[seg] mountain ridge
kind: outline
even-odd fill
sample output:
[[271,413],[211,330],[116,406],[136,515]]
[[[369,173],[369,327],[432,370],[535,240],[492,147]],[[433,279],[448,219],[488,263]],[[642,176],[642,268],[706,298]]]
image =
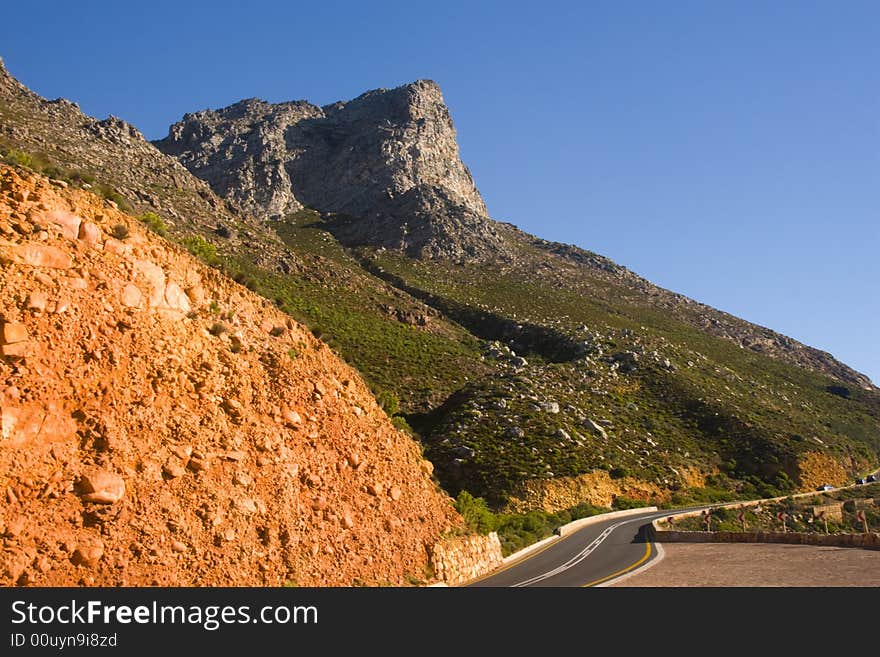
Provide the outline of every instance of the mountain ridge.
[[[325,214],[329,220],[327,227],[345,246],[368,246],[402,250],[415,257],[447,258],[460,262],[469,259],[515,262],[507,242],[498,235],[501,223],[490,218],[469,171],[459,158],[457,146],[447,145],[455,140],[454,127],[437,82],[421,80],[391,89],[382,88],[366,92],[351,101],[341,101],[320,107],[303,100],[272,103],[255,98],[245,99],[224,108],[185,114],[181,121],[171,126],[168,137],[154,142],[163,152],[175,156],[196,175],[204,177],[216,192],[269,219],[304,208],[304,204]],[[291,152],[288,131],[304,121],[326,118],[327,107],[338,113],[353,105],[367,105],[376,100],[383,110],[389,105],[395,108],[392,122],[398,129],[399,139],[405,140],[409,129],[401,122],[424,125],[430,116],[442,124],[429,134],[439,136],[444,145],[436,150],[453,163],[445,167],[453,172],[446,185],[434,185],[443,166],[433,164],[428,182],[419,180],[417,158],[411,163],[375,162],[371,151],[377,144],[359,142],[360,135],[339,137],[348,148],[368,150],[354,170],[403,167],[411,182],[418,182],[400,194],[393,191],[396,172],[388,174],[371,193],[376,197],[388,195],[377,202],[351,205],[347,200],[332,200],[339,187],[348,187],[347,183],[334,180],[323,173],[335,163],[319,161],[324,153],[306,159],[304,165],[320,171],[315,176],[326,190],[320,197],[306,191],[301,201],[295,188],[297,177],[293,171],[280,183],[264,180],[260,192],[254,192],[248,158],[231,157],[229,148],[215,148],[219,132],[224,131],[224,140],[238,147],[256,149],[257,157],[271,158],[271,170],[277,172],[286,168],[285,153]],[[864,375],[835,359],[833,355],[656,285],[632,271],[576,245],[544,240],[507,224],[538,247],[569,260],[613,273],[618,272],[636,288],[670,307],[700,309],[705,315],[700,318],[701,328],[752,349],[761,349],[775,357],[788,357],[797,364],[826,371],[845,382],[870,389],[877,387]],[[386,115],[369,106],[365,112],[370,129],[382,130]],[[416,137],[398,150],[418,150],[422,137]],[[278,129],[283,132],[289,146],[279,147]],[[237,172],[244,167],[247,180],[243,187]],[[305,140],[296,141],[297,148],[311,148]],[[413,107],[401,109],[399,104],[408,102]],[[235,122],[225,121],[226,115],[234,115]],[[242,134],[241,121],[248,125]]]
[[307,207],[340,217],[338,235],[347,245],[375,244],[433,257],[497,257],[505,253],[504,246],[494,233],[484,202],[467,167],[460,160],[454,126],[438,85],[431,80],[421,80],[394,88],[371,90],[349,101],[338,101],[322,107],[301,100],[273,104],[257,99],[244,99],[225,108],[185,114],[182,120],[170,127],[168,137],[153,142],[160,150],[179,159],[191,172],[207,181],[216,193],[234,200],[256,216],[277,219]]
[[[244,209],[237,219],[195,215],[168,223],[168,236],[292,315],[363,373],[377,399],[398,424],[414,426],[443,486],[454,495],[463,490],[486,497],[497,508],[557,510],[576,506],[589,489],[600,506],[645,501],[682,503],[808,489],[821,479],[838,484],[880,456],[880,396],[868,379],[829,355],[655,285],[605,257],[574,246],[543,240],[461,205],[458,192],[411,177],[416,156],[392,166],[374,155],[384,142],[381,112],[368,116],[369,133],[319,130],[318,136],[292,131],[308,145],[317,137],[352,146],[363,135],[368,151],[346,150],[337,179],[311,174],[325,197],[349,203],[357,190],[366,189],[362,215],[302,208],[286,214],[254,217]],[[32,99],[0,93],[0,133],[17,149],[28,150],[76,134],[116,164],[100,175],[144,178],[134,195],[162,182],[151,177],[152,168],[167,166],[166,155],[148,144],[151,159],[139,163],[123,148],[112,150],[92,132],[39,120],[46,108]],[[409,125],[405,107],[395,134],[408,140],[441,133],[445,151],[460,163],[448,113],[437,108],[438,96],[426,89],[439,125]],[[287,153],[286,128],[247,123],[247,129],[227,136],[234,148],[254,142],[255,153]],[[207,197],[240,208],[240,200],[217,198],[214,190],[194,178],[182,188],[184,200]],[[238,180],[250,160],[231,158],[228,173],[217,159],[215,176]],[[367,165],[377,166],[377,176],[340,190],[339,185]],[[51,151],[66,167],[79,167],[84,158],[79,150]],[[412,186],[391,199],[382,196],[400,171]],[[246,197],[256,189],[268,199],[296,181],[288,176],[287,186],[242,188]],[[175,190],[164,189],[157,213],[178,202]],[[235,110],[243,114],[273,105],[249,100]],[[214,124],[189,146],[210,142]],[[198,137],[201,129],[191,113],[186,128]],[[434,173],[446,171],[442,157],[430,164]],[[409,141],[401,141],[388,152],[406,152]],[[300,111],[305,105],[294,102],[279,111]],[[331,143],[308,156],[334,153]],[[384,94],[362,94],[368,106]],[[269,157],[271,166],[284,168],[283,159]],[[264,138],[282,145],[267,152]],[[6,149],[0,155],[16,160],[21,155]],[[337,159],[315,165],[319,173]]]

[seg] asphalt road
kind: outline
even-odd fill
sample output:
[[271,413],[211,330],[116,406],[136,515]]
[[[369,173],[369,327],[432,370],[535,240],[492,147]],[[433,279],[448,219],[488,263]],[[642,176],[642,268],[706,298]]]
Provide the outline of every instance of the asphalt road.
[[654,558],[657,553],[655,546],[642,538],[640,529],[655,518],[667,516],[671,513],[667,510],[649,512],[622,518],[615,518],[598,522],[551,543],[545,548],[483,578],[471,582],[468,586],[487,587],[540,586],[547,587],[573,587],[592,586],[603,583],[640,567]]
[[[556,587],[582,587],[603,584],[643,566],[657,557],[657,547],[651,542],[646,540],[643,528],[653,519],[714,506],[714,504],[683,509],[653,511],[622,518],[615,518],[597,522],[554,542],[524,558],[471,582],[467,586],[488,587],[516,587],[533,586]],[[855,488],[854,483],[836,489]],[[872,473],[880,479],[880,469]]]

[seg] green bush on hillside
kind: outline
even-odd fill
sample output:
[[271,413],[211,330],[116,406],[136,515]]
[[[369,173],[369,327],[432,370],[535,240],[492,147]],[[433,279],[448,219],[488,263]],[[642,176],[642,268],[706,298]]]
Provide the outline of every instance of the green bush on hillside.
[[140,216],[140,220],[153,232],[163,237],[167,236],[167,227],[161,217],[153,212],[149,211]]
[[214,266],[219,264],[220,260],[217,254],[216,247],[197,234],[193,236],[189,236],[181,240],[181,244],[193,255],[197,257],[210,266]]

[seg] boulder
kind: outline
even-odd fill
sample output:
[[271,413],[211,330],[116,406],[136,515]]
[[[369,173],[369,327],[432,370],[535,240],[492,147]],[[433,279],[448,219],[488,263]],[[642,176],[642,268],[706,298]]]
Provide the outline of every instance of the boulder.
[[189,299],[182,289],[175,282],[170,282],[166,285],[164,295],[165,301],[169,308],[183,312],[189,312],[191,308]]
[[604,428],[599,424],[595,421],[590,418],[585,418],[583,422],[583,426],[588,429],[595,434],[600,436],[603,438],[607,438],[607,434]]
[[104,504],[111,504],[121,500],[125,493],[125,483],[121,475],[105,470],[94,470],[83,474],[80,484],[82,501]]
[[77,544],[72,554],[71,561],[76,565],[92,568],[96,566],[103,556],[104,552],[104,543],[100,538],[94,537],[83,537]]
[[78,233],[78,239],[92,246],[98,245],[101,241],[102,235],[100,228],[95,224],[89,221],[85,221],[80,225]]
[[36,217],[42,223],[47,222],[58,226],[64,236],[70,239],[77,239],[79,236],[82,219],[76,215],[68,211],[62,210],[49,210]]
[[0,263],[18,264],[43,268],[68,269],[74,264],[69,255],[57,247],[42,244],[30,243],[18,244],[0,243]]
[[124,307],[133,308],[139,308],[142,306],[143,296],[138,287],[133,284],[129,283],[122,289],[120,300]]
[[0,326],[0,344],[12,344],[25,341],[28,339],[28,332],[26,326],[19,323],[3,322]]
[[46,293],[37,291],[31,291],[28,296],[25,303],[25,309],[37,312],[42,312],[46,309],[48,302],[48,298]]

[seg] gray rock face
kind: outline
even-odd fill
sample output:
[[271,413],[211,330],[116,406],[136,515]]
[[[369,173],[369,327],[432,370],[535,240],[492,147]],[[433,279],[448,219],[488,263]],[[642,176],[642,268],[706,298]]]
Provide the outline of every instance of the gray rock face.
[[458,258],[505,251],[470,172],[460,159],[454,126],[438,85],[432,81],[422,80],[393,89],[372,90],[353,100],[319,107],[303,101],[272,104],[256,99],[245,100],[223,109],[185,115],[156,146],[179,161],[220,195],[235,200],[248,211],[266,219],[280,218],[305,206],[333,215],[332,228],[342,242],[400,249],[417,256]]

